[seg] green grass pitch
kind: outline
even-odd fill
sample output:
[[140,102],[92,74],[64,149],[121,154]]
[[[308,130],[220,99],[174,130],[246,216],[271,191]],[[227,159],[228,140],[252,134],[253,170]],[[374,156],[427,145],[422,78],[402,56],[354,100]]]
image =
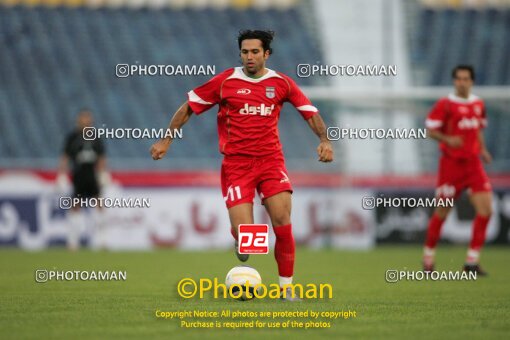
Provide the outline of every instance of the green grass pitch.
[[[227,339],[234,336],[245,339],[358,338],[507,338],[510,333],[510,291],[509,248],[487,247],[482,254],[482,263],[491,276],[473,281],[420,281],[385,283],[385,271],[389,269],[420,270],[421,246],[381,246],[369,252],[297,249],[295,283],[330,283],[334,288],[332,300],[306,300],[300,303],[288,303],[269,299],[244,302],[207,298],[203,300],[196,298],[186,300],[178,297],[176,290],[177,282],[184,277],[201,278],[219,278],[222,282],[227,271],[238,263],[232,251],[183,252],[172,250],[163,250],[151,252],[93,252],[85,250],[73,254],[59,249],[31,253],[13,249],[0,249],[0,339],[76,339],[147,338]],[[312,310],[317,311],[356,311],[357,318],[330,320],[331,327],[320,329],[191,329],[181,328],[179,319],[157,319],[154,312],[158,309],[162,311],[197,310],[219,311],[223,310],[278,311]],[[127,270],[127,281],[55,281],[36,284],[34,277],[35,269],[78,270]],[[438,248],[437,270],[459,270],[463,263],[466,247],[442,246]],[[247,263],[259,270],[265,284],[277,283],[276,266],[272,254],[252,256]],[[290,318],[276,319],[282,321]]]

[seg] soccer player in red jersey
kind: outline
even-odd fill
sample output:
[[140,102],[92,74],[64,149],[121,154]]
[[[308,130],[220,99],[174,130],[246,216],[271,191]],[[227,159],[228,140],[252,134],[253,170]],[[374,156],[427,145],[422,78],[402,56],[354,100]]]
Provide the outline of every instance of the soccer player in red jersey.
[[[492,213],[492,188],[480,158],[486,163],[490,163],[492,158],[484,143],[483,129],[487,124],[487,119],[484,103],[480,98],[470,93],[475,77],[474,69],[468,65],[459,65],[453,69],[452,74],[455,93],[439,100],[435,105],[426,120],[426,126],[430,137],[439,141],[442,154],[439,164],[439,172],[436,191],[436,196],[442,198],[458,198],[464,189],[468,189],[470,200],[476,212],[476,216],[473,224],[472,238],[467,254],[464,270],[476,272],[480,275],[487,275],[480,267],[479,262],[480,251],[485,241],[486,230]],[[429,222],[424,251],[423,263],[425,271],[434,271],[435,248],[440,237],[441,227],[451,208],[447,207],[437,207]]]
[[[231,224],[231,233],[235,240],[237,257],[244,262],[249,256],[237,252],[238,242],[237,230],[240,224],[254,224],[253,211],[253,201],[256,189],[269,215],[276,236],[275,257],[278,267],[280,287],[291,284],[294,270],[295,248],[291,222],[291,198],[292,188],[285,164],[277,126],[281,109],[284,103],[288,101],[293,105],[320,139],[320,143],[317,149],[319,162],[330,162],[334,159],[332,146],[326,135],[326,127],[318,111],[290,77],[265,67],[266,62],[272,53],[271,44],[274,35],[271,31],[247,30],[239,32],[238,41],[242,66],[228,69],[188,93],[188,99],[175,113],[169,125],[169,129],[179,129],[189,120],[193,113],[199,115],[218,104],[217,122],[219,139],[219,150],[224,156],[221,171],[221,185]],[[160,159],[165,155],[173,140],[169,138],[156,142],[151,148],[152,159]]]

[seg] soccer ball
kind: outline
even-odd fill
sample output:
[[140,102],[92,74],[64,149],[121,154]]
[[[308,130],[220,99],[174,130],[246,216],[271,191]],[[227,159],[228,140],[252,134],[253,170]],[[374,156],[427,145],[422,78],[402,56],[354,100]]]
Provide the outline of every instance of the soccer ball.
[[[249,266],[244,265],[240,265],[231,269],[227,274],[225,282],[226,286],[229,292],[232,286],[232,288],[230,296],[236,297],[239,300],[244,301],[252,299],[254,296],[254,290],[255,286],[262,283],[261,277],[257,270]],[[249,285],[248,290],[245,285],[248,280]],[[249,291],[249,297],[247,291]]]

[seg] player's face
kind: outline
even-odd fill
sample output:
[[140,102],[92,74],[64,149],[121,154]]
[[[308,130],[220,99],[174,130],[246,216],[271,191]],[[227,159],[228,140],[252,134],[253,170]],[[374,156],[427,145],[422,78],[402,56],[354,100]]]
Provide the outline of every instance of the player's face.
[[456,70],[456,75],[453,82],[457,93],[459,95],[467,97],[469,95],[471,88],[473,85],[473,80],[472,80],[470,72],[467,70]]
[[91,113],[89,112],[84,112],[80,113],[77,120],[77,124],[80,129],[82,129],[86,127],[90,127],[93,126],[93,118]]
[[240,54],[243,66],[246,72],[251,75],[260,75],[264,70],[265,66],[265,62],[269,56],[269,51],[264,51],[262,43],[259,39],[247,39],[242,41]]

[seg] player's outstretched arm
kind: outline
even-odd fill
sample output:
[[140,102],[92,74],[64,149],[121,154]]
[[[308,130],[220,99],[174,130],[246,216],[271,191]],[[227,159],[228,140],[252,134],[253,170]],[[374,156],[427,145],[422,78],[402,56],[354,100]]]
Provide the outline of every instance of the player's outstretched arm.
[[63,154],[62,154],[59,160],[59,162],[57,172],[59,174],[66,174],[68,170],[68,166],[69,158],[65,153]]
[[64,192],[68,182],[67,174],[68,170],[69,156],[64,153],[60,156],[57,172],[56,183],[57,189],[62,192]]
[[319,113],[317,113],[307,120],[310,127],[314,132],[320,139],[320,143],[317,149],[317,152],[319,157],[319,161],[324,162],[333,162],[333,154],[334,154],[331,142],[328,140],[327,135],[326,126],[322,118]]
[[[187,101],[175,112],[170,122],[169,127],[170,131],[174,131],[181,128],[189,119],[193,113],[193,112]],[[161,139],[153,144],[150,149],[150,152],[153,159],[156,160],[162,159],[167,152],[173,140],[170,135],[169,137]]]

